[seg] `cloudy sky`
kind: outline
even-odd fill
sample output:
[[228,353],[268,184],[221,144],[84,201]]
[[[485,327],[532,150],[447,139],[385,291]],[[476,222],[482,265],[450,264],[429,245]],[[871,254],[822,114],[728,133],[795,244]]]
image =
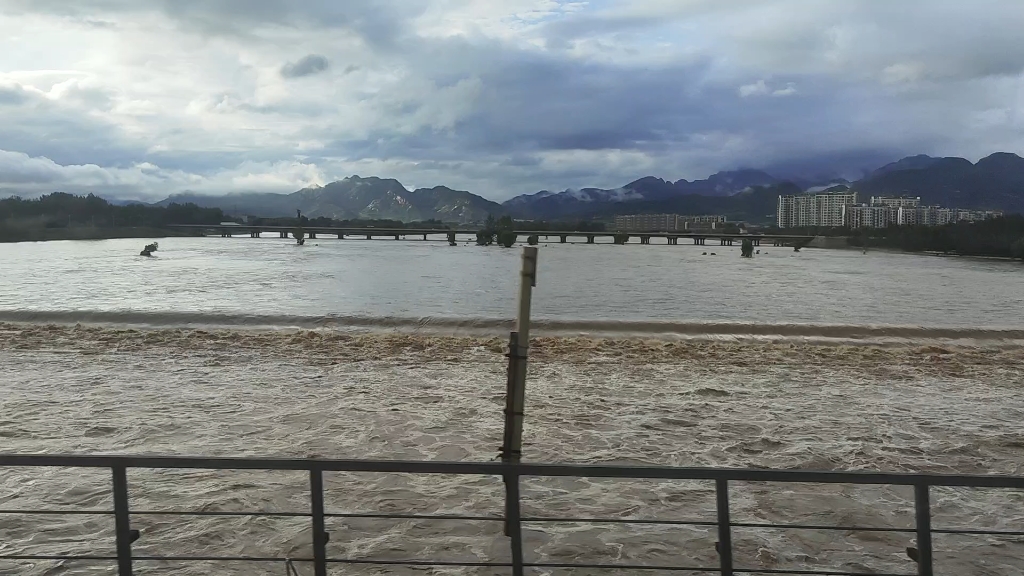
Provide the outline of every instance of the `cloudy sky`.
[[394,177],[413,187],[444,184],[500,200],[522,193],[592,185],[613,188],[643,175],[693,179],[733,167],[856,167],[915,153],[958,155],[974,160],[994,151],[1024,151],[1024,0],[0,0],[0,193],[93,192],[112,197],[151,199],[177,192],[290,191],[352,175]]

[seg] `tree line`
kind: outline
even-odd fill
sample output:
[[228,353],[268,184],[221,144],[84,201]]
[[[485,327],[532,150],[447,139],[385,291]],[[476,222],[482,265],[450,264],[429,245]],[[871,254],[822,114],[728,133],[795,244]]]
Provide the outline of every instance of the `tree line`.
[[171,204],[165,207],[140,204],[116,205],[92,194],[81,196],[58,192],[31,199],[13,197],[0,200],[0,227],[32,227],[55,228],[80,227],[84,226],[102,228],[139,227],[161,227],[171,224],[218,224],[228,219],[220,208],[204,208],[191,203],[183,204]]
[[851,246],[890,248],[913,252],[937,252],[962,255],[1002,257],[1024,259],[1024,215],[1014,215],[978,222],[961,222],[938,226],[893,226],[878,229],[872,228],[846,229],[848,242]]

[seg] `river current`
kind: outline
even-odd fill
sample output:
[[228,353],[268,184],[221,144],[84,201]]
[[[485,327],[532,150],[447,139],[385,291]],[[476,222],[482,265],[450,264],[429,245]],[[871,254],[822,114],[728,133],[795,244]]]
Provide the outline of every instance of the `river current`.
[[[301,249],[279,239],[163,239],[155,259],[137,257],[143,241],[62,242],[0,246],[0,438],[4,452],[104,453],[465,460],[493,460],[501,441],[507,320],[514,311],[519,251],[438,243],[317,239]],[[1024,463],[1024,292],[1017,263],[907,255],[761,247],[762,254],[743,261],[737,247],[542,245],[534,309],[539,326],[530,357],[524,458],[530,461],[1019,474]],[[533,561],[715,565],[713,527],[546,523],[526,526],[527,557]],[[714,489],[709,483],[530,479],[523,484],[528,515],[714,520]],[[736,485],[732,512],[735,520],[909,528],[913,526],[913,494],[892,487]],[[737,565],[772,570],[821,568],[869,573],[914,573],[905,551],[913,534],[736,529]],[[334,519],[329,522],[331,556],[388,560],[432,557],[456,561],[505,561],[508,543],[495,523]],[[306,511],[308,503],[302,474],[133,471],[129,478],[133,509]],[[309,556],[308,519],[138,516],[131,522],[144,533],[133,549],[139,554]],[[496,478],[331,474],[326,478],[328,511],[500,515],[502,486]],[[108,472],[9,469],[0,471],[0,509],[110,509]],[[112,518],[14,515],[0,521],[0,554],[113,553]],[[1024,520],[1024,495],[1006,491],[937,490],[932,498],[936,527],[1017,530]],[[1024,541],[1018,538],[936,536],[937,574],[1024,575]],[[280,565],[147,563],[137,566],[138,574],[285,574]],[[0,574],[114,574],[112,565],[0,561]],[[505,574],[500,569],[414,568],[338,567],[333,574]]]

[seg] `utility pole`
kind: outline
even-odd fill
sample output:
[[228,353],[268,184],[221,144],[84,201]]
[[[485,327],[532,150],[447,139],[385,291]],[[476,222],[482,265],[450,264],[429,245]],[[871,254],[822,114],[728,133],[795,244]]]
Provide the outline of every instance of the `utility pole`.
[[[536,276],[538,248],[524,246],[521,271],[518,314],[515,326],[510,335],[504,434],[504,439],[500,454],[503,463],[515,465],[521,461],[527,363],[529,348],[529,337],[532,290],[536,283]],[[512,539],[513,575],[518,576],[523,575],[522,556],[522,540],[520,520],[519,474],[507,474],[504,479],[506,490],[505,534]]]

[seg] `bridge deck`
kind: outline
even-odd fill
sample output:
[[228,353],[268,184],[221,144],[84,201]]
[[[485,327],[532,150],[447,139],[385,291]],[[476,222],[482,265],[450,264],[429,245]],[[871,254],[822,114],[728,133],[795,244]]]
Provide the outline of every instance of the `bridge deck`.
[[[542,237],[614,237],[620,234],[625,234],[634,237],[671,238],[755,239],[810,240],[815,236],[772,233],[766,234],[749,234],[721,233],[713,231],[677,232],[636,232],[604,231],[600,232],[516,230],[516,234],[523,236],[536,235]],[[453,232],[457,234],[476,234],[477,230],[459,229],[364,228],[303,226],[303,230],[308,233],[330,235],[381,236],[447,235]],[[240,233],[269,232],[290,233],[297,229],[293,226],[229,225],[171,225],[170,228],[185,229],[212,230],[221,233]]]

